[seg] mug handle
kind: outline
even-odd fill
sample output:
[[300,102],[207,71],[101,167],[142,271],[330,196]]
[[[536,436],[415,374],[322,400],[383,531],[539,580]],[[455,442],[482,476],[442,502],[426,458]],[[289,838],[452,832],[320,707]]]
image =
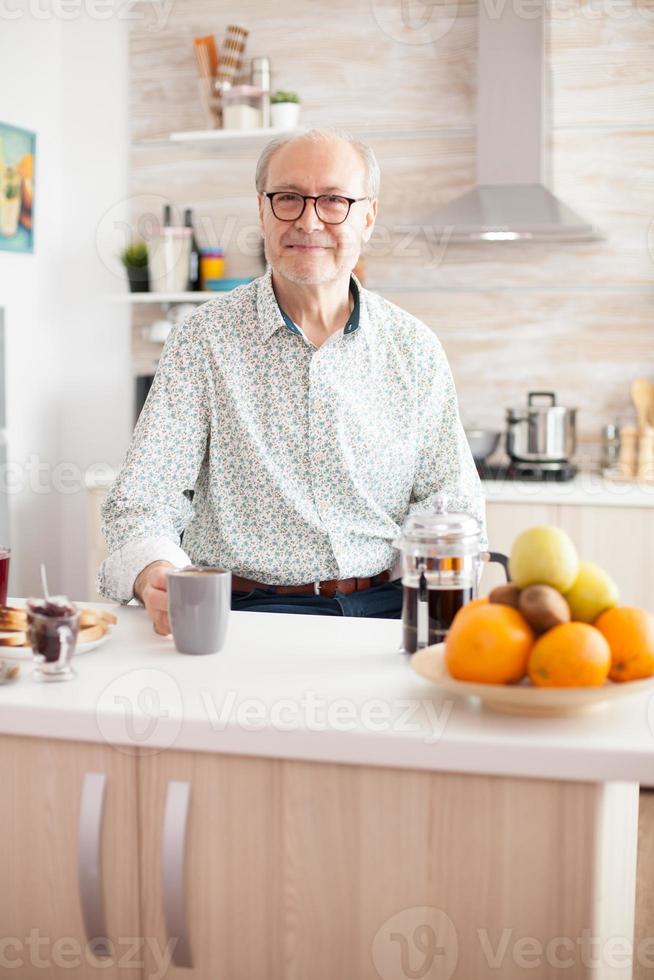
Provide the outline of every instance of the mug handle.
[[60,651],[56,662],[58,670],[66,667],[71,659],[75,646],[75,636],[69,625],[62,624],[56,629],[60,640]]
[[510,582],[509,565],[509,557],[499,552],[482,552],[480,557],[482,561],[489,563],[498,563],[503,567],[507,583]]

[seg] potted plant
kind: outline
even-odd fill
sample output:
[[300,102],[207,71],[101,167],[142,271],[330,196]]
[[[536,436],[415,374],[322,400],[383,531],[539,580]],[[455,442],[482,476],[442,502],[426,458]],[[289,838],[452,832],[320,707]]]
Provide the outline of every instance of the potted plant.
[[127,273],[130,291],[135,292],[146,292],[150,290],[148,260],[148,250],[145,242],[133,242],[124,248],[120,257]]
[[271,95],[270,102],[271,126],[275,128],[288,129],[293,129],[298,125],[300,106],[300,99],[296,92],[279,90]]

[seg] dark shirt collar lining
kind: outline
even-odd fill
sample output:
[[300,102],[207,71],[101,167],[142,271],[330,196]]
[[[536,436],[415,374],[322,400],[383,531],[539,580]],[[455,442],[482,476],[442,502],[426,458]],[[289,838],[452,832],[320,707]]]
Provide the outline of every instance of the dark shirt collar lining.
[[[350,282],[350,293],[352,296],[354,305],[344,329],[344,335],[350,334],[358,329],[360,322],[360,303],[359,290],[356,282],[352,276]],[[301,332],[297,326],[278,303],[279,309],[287,329],[294,334],[301,336]]]

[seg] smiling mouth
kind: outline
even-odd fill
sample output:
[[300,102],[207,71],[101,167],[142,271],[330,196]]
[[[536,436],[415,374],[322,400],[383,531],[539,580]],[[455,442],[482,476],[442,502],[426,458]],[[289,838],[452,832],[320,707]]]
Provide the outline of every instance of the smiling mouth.
[[312,245],[292,244],[285,247],[292,249],[303,252],[307,252],[318,251],[326,250],[329,246],[319,245]]

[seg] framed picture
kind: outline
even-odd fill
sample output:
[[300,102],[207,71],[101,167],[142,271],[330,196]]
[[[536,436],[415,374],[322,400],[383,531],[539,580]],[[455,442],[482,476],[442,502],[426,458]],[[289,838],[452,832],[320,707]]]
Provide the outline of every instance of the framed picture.
[[0,250],[33,253],[34,233],[33,218],[34,212],[36,133],[0,122]]

